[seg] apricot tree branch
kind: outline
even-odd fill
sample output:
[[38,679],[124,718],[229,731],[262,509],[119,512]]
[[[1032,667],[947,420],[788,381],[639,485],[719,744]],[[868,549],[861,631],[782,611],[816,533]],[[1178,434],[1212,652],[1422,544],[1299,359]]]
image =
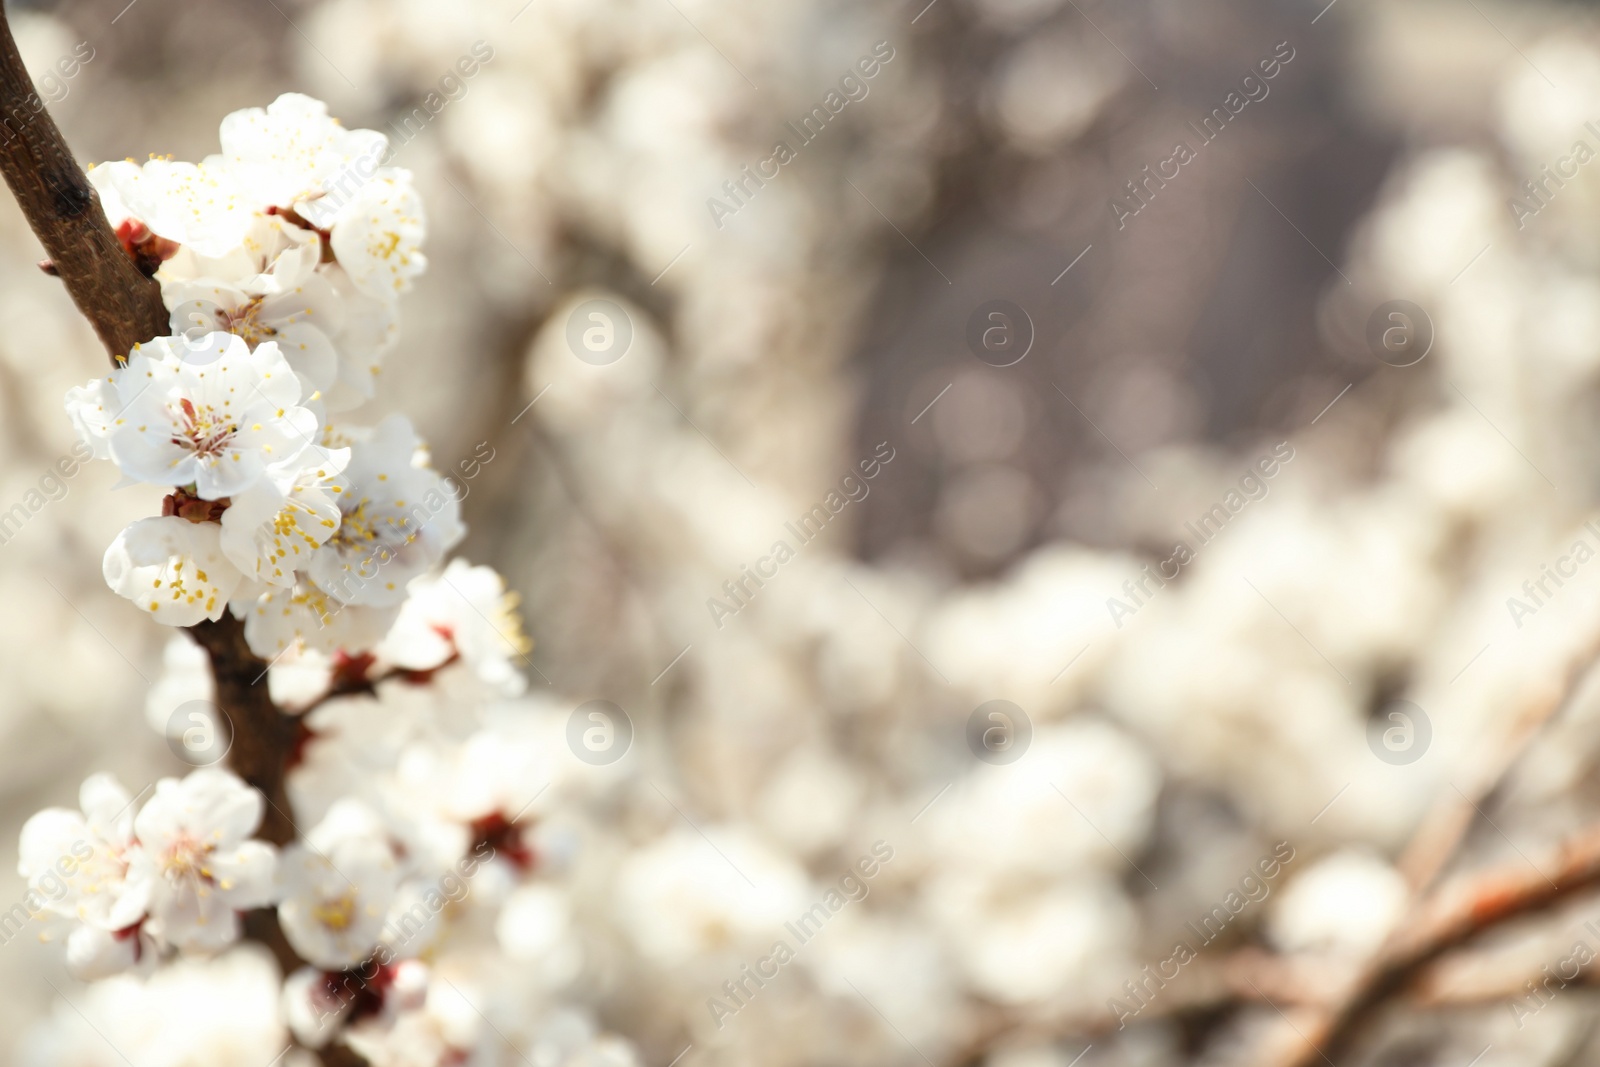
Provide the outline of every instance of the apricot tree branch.
[[[28,222],[45,247],[69,293],[116,359],[138,344],[168,333],[168,318],[158,283],[141,272],[112,230],[97,197],[37,93],[18,53],[4,9],[0,6],[0,167]],[[285,843],[294,837],[283,789],[284,763],[292,750],[294,725],[273,704],[261,680],[265,664],[250,652],[237,621],[227,617],[192,628],[192,635],[209,653],[220,702],[230,717],[234,731],[233,764],[240,774],[269,799],[262,835],[277,844]]]
[[285,787],[286,770],[298,736],[299,720],[282,713],[271,701],[265,681],[266,664],[251,653],[245,642],[242,623],[228,614],[214,622],[204,621],[190,628],[191,636],[208,652],[216,685],[216,703],[229,722],[233,735],[228,757],[232,768],[267,799],[260,836],[276,845],[285,845],[297,836]]
[[[70,296],[110,352],[114,365],[136,345],[169,333],[169,319],[158,283],[141,270],[112,229],[96,193],[39,96],[21,60],[5,10],[0,5],[0,171]],[[217,688],[217,702],[229,719],[233,734],[230,764],[267,799],[260,836],[282,846],[296,837],[285,789],[285,774],[297,737],[298,722],[275,707],[264,682],[266,665],[248,649],[240,621],[225,613],[221,619],[190,628],[191,635],[207,651]],[[302,963],[282,935],[273,909],[261,909],[246,917],[246,934],[272,950],[286,976]],[[348,1049],[333,1047],[320,1053],[325,1065],[362,1064]]]
[[157,282],[143,274],[112,231],[96,193],[39,96],[23,64],[4,12],[0,7],[0,171],[73,300],[114,357],[125,355],[133,345],[167,333],[168,317]]

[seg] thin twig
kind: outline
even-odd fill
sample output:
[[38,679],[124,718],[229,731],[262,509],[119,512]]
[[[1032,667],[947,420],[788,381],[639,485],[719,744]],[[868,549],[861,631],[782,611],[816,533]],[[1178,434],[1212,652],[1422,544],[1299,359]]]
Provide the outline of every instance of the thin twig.
[[[1542,727],[1574,698],[1594,668],[1598,638],[1592,638],[1573,652],[1559,678],[1526,698],[1503,734],[1486,744],[1460,786],[1444,791],[1419,826],[1401,860],[1400,869],[1412,886],[1414,904],[1396,932],[1369,962],[1358,977],[1307,1026],[1307,1041],[1291,1047],[1283,1067],[1314,1067],[1349,1045],[1359,1025],[1423,965],[1439,953],[1419,957],[1408,937],[1415,935],[1427,908],[1435,906],[1427,891],[1455,856],[1482,804],[1496,791]],[[1559,881],[1536,874],[1546,891],[1554,891]]]
[[1599,640],[1590,642],[1575,652],[1557,681],[1526,698],[1502,735],[1486,739],[1473,766],[1454,780],[1459,788],[1442,791],[1414,834],[1398,865],[1417,895],[1428,888],[1453,857],[1482,804],[1496,790],[1542,727],[1570,703],[1595,665],[1600,646]]
[[1431,963],[1486,930],[1514,918],[1536,912],[1600,883],[1600,826],[1592,827],[1566,841],[1537,868],[1523,860],[1439,888],[1407,917],[1339,1003],[1304,1028],[1306,1039],[1286,1061],[1296,1067],[1305,1067],[1346,1055],[1362,1022],[1392,996],[1406,988]]

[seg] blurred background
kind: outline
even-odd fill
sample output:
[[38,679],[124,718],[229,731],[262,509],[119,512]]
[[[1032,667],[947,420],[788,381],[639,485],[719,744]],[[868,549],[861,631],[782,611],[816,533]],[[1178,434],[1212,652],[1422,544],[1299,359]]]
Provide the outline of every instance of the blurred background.
[[[1600,537],[1590,530],[1600,479],[1600,22],[1589,4],[1471,0],[769,0],[267,0],[77,0],[10,5],[16,37],[39,80],[84,41],[93,53],[51,107],[82,161],[210,154],[221,115],[295,90],[324,98],[345,124],[387,131],[428,203],[430,260],[365,418],[410,412],[442,468],[492,452],[465,501],[465,557],[506,574],[533,640],[528,700],[558,716],[593,698],[616,702],[632,719],[633,749],[565,812],[567,948],[546,993],[581,1005],[653,1067],[723,1064],[1140,1065],[1277,1062],[1296,1044],[1295,1006],[1371,953],[1403,915],[1413,888],[1396,864],[1426,809],[1470,784],[1528,702],[1546,698],[1600,641]],[[156,498],[90,465],[0,544],[0,842],[98,768],[135,780],[182,770],[159,735],[165,639],[101,582],[102,547]],[[1593,995],[1576,983],[1531,1017],[1509,1007],[1600,910],[1581,892],[1460,962],[1473,981],[1409,998],[1363,1035],[1359,1063],[1600,1064]],[[73,441],[60,398],[106,362],[8,197],[0,210],[0,511],[21,500]],[[1600,700],[1583,683],[1467,828],[1459,869],[1539,857],[1599,815]],[[881,840],[893,856],[777,977],[727,1019],[707,1004]],[[18,939],[0,947],[0,1035],[63,1025],[59,950]],[[1144,1005],[1127,987],[1182,941],[1196,952]],[[601,361],[574,344],[598,305],[626,345]],[[1015,734],[1003,759],[979,743],[998,699]],[[1193,930],[1220,905],[1230,918],[1209,944]],[[818,504],[830,521],[809,541],[792,532]],[[536,1062],[502,1044],[473,1063]],[[25,887],[6,861],[0,891],[14,901]],[[63,1063],[121,1063],[87,1046]]]

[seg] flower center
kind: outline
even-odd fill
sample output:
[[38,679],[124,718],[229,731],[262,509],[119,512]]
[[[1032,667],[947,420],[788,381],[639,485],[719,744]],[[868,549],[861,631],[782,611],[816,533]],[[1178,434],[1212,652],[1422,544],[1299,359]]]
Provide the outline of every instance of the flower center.
[[205,865],[213,847],[205,844],[186,833],[182,833],[170,842],[163,855],[163,871],[170,880],[198,879],[212,881],[212,871]]
[[341,896],[319,902],[313,910],[313,916],[323,925],[331,930],[342,931],[350,926],[355,916],[357,901],[357,894],[353,888],[348,888]]
[[236,423],[215,411],[209,404],[196,405],[189,398],[181,398],[180,403],[182,414],[175,427],[173,442],[202,456],[216,456],[222,453],[237,431]]
[[263,297],[258,296],[253,298],[234,313],[224,310],[219,314],[228,331],[245,339],[250,348],[254,349],[258,344],[277,335],[277,329],[260,321],[258,316],[262,306]]

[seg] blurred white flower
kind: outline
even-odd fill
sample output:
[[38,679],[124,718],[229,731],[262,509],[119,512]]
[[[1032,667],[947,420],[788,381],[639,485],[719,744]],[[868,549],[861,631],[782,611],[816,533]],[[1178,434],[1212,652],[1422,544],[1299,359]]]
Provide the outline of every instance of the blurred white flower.
[[501,907],[495,928],[498,943],[510,958],[535,971],[547,987],[556,988],[576,978],[584,960],[580,931],[575,928],[571,902],[566,891],[553,884],[533,883],[514,890]]
[[168,730],[175,727],[179,734],[192,726],[187,717],[175,724],[172,716],[181,706],[194,702],[213,702],[215,698],[215,684],[212,676],[209,657],[205,650],[187,634],[173,634],[163,648],[161,672],[145,697],[145,718],[150,728],[163,736],[168,736]]
[[124,975],[91,985],[87,991],[57,1002],[47,1018],[23,1039],[16,1061],[25,1067],[127,1067],[128,1062],[151,1067],[203,1067],[208,1064],[282,1064],[286,1067],[307,1067],[285,1052],[289,1037],[279,1015],[279,973],[269,953],[259,946],[241,946],[213,959],[184,959],[163,967],[145,981]]
[[27,878],[30,892],[26,900],[29,908],[74,920],[68,936],[68,966],[80,978],[102,977],[130,967],[137,961],[141,946],[136,925],[144,919],[151,895],[148,885],[128,881],[128,872],[135,844],[133,798],[112,775],[95,774],[84,782],[80,791],[81,812],[50,808],[30,816],[20,832],[18,872]]
[[1100,720],[1079,719],[1056,725],[1036,725],[1031,747],[1014,768],[975,767],[960,786],[926,814],[927,834],[938,847],[939,863],[951,869],[1005,876],[1079,873],[1088,864],[1119,872],[1126,869],[1126,855],[1138,851],[1152,823],[1161,780],[1157,766],[1126,733]]
[[1376,951],[1403,914],[1411,896],[1402,875],[1382,859],[1365,849],[1346,849],[1325,857],[1294,876],[1270,908],[1268,929],[1274,943],[1287,952],[1329,952],[1360,957]]
[[341,971],[365,959],[376,946],[399,882],[399,872],[379,819],[359,801],[349,800],[337,803],[324,819],[307,834],[305,843],[287,846],[281,859],[282,899],[278,909],[283,931],[298,954],[312,965],[331,971]]
[[410,671],[432,671],[460,657],[491,690],[510,697],[522,693],[527,681],[511,661],[524,657],[531,648],[516,611],[517,595],[507,591],[502,577],[490,566],[473,566],[458,558],[451,561],[440,574],[419,576],[410,583],[397,620],[374,650],[380,661]]
[[801,869],[742,828],[706,827],[710,841],[688,827],[676,830],[633,852],[624,862],[617,879],[615,905],[617,922],[630,934],[641,953],[654,962],[666,966],[678,965],[696,957],[736,947],[753,939],[764,944],[806,906],[807,879]]

